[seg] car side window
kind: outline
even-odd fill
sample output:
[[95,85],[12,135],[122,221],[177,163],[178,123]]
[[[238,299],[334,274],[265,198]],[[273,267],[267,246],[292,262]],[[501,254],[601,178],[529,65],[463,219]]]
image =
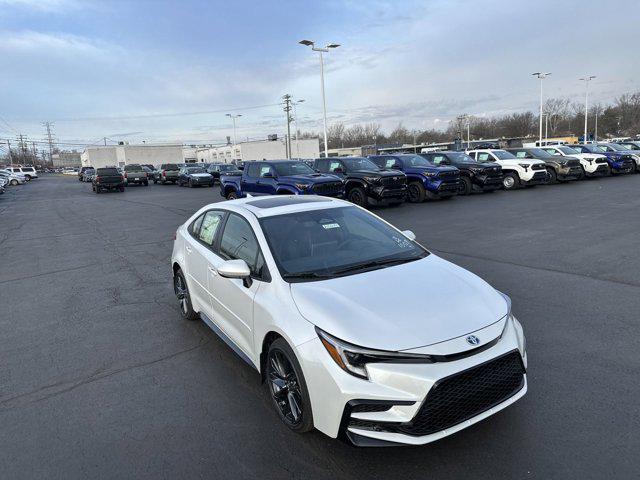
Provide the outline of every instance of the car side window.
[[271,166],[269,165],[261,165],[260,168],[259,172],[259,176],[260,178],[264,178],[265,174],[271,173]]
[[194,222],[192,222],[188,229],[191,234],[196,238],[198,237],[199,232],[204,216],[204,214],[198,217]]
[[430,157],[430,161],[436,165],[440,165],[441,163],[445,158],[443,155],[437,155]]
[[387,158],[385,161],[385,168],[391,169],[392,168],[398,163],[395,159],[391,158]]
[[259,176],[260,169],[260,165],[256,163],[251,163],[246,167],[247,175],[247,176],[255,178],[258,178]]
[[220,255],[227,260],[234,259],[241,259],[245,261],[250,268],[252,276],[263,279],[265,266],[263,257],[257,240],[249,223],[244,219],[237,215],[232,213],[225,224],[220,243]]
[[197,235],[199,240],[207,245],[212,246],[218,229],[224,215],[224,213],[219,211],[209,211],[204,215]]
[[517,158],[528,158],[527,153],[528,152],[522,151],[517,151],[515,154]]
[[482,162],[486,161],[491,160],[490,154],[487,152],[481,152],[477,154],[477,159]]
[[339,161],[330,161],[329,167],[329,171],[331,172],[335,172],[336,169],[344,169],[341,162]]

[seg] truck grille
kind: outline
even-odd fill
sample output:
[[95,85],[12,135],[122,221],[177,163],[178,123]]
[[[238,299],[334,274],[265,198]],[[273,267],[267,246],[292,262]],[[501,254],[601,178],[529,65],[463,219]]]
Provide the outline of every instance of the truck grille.
[[422,406],[412,421],[408,424],[402,424],[397,427],[398,431],[411,435],[426,435],[447,429],[482,413],[510,398],[524,387],[524,369],[519,352],[515,350],[493,360],[453,375],[437,382],[430,390]]
[[531,167],[532,170],[535,171],[542,170],[546,170],[546,165],[544,164],[533,164]]
[[546,170],[542,172],[537,172],[535,173],[530,181],[530,182],[537,181],[545,181],[548,179],[547,176]]
[[452,172],[441,172],[437,175],[443,182],[450,183],[457,183],[459,180],[459,173],[454,171]]
[[324,183],[318,183],[313,186],[313,193],[320,195],[339,195],[343,190],[343,186],[342,182],[326,182]]
[[566,165],[566,166],[571,167],[580,167],[580,165],[581,165],[579,160],[567,160]]
[[406,185],[406,176],[402,175],[403,176],[395,176],[383,177],[382,181],[382,185],[387,188],[398,188],[402,187]]

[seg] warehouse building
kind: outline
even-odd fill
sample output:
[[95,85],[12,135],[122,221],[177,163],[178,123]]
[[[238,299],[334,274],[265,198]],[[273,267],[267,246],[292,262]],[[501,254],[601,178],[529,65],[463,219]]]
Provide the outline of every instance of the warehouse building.
[[[266,140],[242,142],[235,145],[231,145],[204,147],[196,149],[197,162],[201,163],[230,163],[235,160],[245,161],[262,160],[275,160],[287,158],[287,149],[285,139],[273,136]],[[319,138],[313,138],[311,139],[292,139],[291,144],[291,158],[310,159],[319,157]]]
[[[105,146],[90,146],[85,149],[81,156],[81,160],[82,166],[90,166],[97,168],[108,166],[117,166],[122,167],[128,164],[150,164],[156,166],[168,163],[175,163],[173,164],[185,163],[184,150],[182,144],[161,145],[145,144],[134,145],[122,144],[123,145]],[[187,149],[187,154],[191,153]]]
[[74,151],[62,151],[57,153],[52,154],[52,161],[53,167],[62,168],[73,168],[81,166],[81,153]]

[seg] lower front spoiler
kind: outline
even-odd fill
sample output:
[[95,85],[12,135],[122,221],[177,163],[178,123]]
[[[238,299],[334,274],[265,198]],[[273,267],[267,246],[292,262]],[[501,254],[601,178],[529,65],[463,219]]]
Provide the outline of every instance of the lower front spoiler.
[[524,386],[512,396],[503,402],[469,419],[442,431],[422,436],[415,436],[399,433],[378,431],[364,430],[351,427],[342,429],[339,435],[340,439],[358,447],[379,447],[419,445],[424,445],[436,441],[460,431],[481,421],[513,404],[527,393],[527,376],[524,375]]

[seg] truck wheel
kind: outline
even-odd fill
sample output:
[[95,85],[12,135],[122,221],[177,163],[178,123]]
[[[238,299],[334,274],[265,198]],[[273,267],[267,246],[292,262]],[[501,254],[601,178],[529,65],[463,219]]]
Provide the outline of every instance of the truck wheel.
[[462,177],[460,178],[459,189],[459,194],[462,195],[468,195],[472,193],[472,184],[471,180],[467,177]]
[[198,314],[193,309],[186,281],[184,276],[181,270],[177,270],[174,276],[174,292],[178,300],[181,314],[184,318],[191,321],[198,320],[199,318]]
[[549,177],[549,179],[548,183],[552,184],[558,182],[557,175],[554,169],[550,168],[546,170],[548,171],[547,172]]
[[426,191],[423,184],[417,181],[413,181],[415,182],[410,182],[407,189],[409,202],[412,203],[422,203],[425,199],[426,195]]
[[506,191],[507,190],[512,190],[518,188],[520,185],[520,181],[518,175],[514,173],[510,172],[509,172],[504,175],[503,180],[503,185]]
[[189,188],[194,188],[194,185],[191,179],[190,179],[188,183]]
[[354,187],[347,193],[347,200],[356,205],[367,208],[368,203],[367,196],[365,191],[360,187]]
[[227,193],[226,198],[228,200],[234,200],[238,198],[237,193],[234,191],[229,191],[231,192]]

